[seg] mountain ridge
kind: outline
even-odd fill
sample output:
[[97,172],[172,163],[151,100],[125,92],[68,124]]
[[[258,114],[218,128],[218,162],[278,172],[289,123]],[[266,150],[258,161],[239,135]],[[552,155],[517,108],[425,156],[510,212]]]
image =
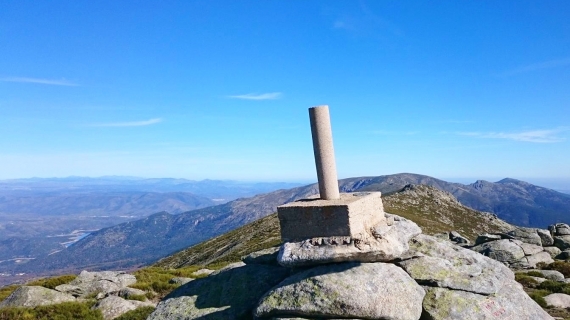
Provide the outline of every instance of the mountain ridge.
[[[95,268],[102,268],[101,261],[105,261],[105,266],[109,266],[113,260],[122,266],[146,263],[205,240],[237,228],[275,212],[277,206],[294,200],[318,194],[317,184],[313,184],[290,189],[284,189],[247,198],[240,198],[221,205],[199,209],[175,215],[163,213],[135,221],[101,230],[60,252],[21,266],[25,272],[39,272],[43,270],[55,270],[72,265],[77,267],[88,266]],[[381,191],[386,196],[399,191],[409,184],[424,184],[448,192],[457,198],[463,205],[470,201],[485,207],[490,203],[501,209],[504,202],[511,202],[523,208],[533,204],[536,198],[547,204],[552,203],[562,207],[565,211],[543,218],[547,223],[537,225],[544,228],[549,224],[561,221],[570,211],[570,197],[548,189],[531,185],[526,189],[521,189],[520,185],[513,186],[514,182],[508,180],[501,183],[479,182],[469,185],[448,182],[427,176],[405,173],[385,176],[352,178],[340,180],[339,187],[342,192],[367,191]],[[528,214],[550,212],[537,206]],[[105,246],[111,240],[115,241],[115,247]],[[529,220],[523,212],[521,222]],[[524,227],[526,224],[506,221]],[[84,255],[92,255],[89,260]],[[503,191],[506,195],[497,194]],[[97,252],[93,248],[101,248]],[[501,214],[495,213],[501,218]]]

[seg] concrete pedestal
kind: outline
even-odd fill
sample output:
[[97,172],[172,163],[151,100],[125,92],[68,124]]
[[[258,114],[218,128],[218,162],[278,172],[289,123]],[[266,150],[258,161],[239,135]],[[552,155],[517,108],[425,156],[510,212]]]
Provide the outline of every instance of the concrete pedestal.
[[341,193],[339,199],[333,200],[325,200],[318,198],[300,200],[277,207],[281,230],[282,241],[295,241],[312,238],[323,237],[347,237],[360,239],[365,234],[370,234],[372,227],[385,223],[385,219],[380,192],[361,192],[357,193]]

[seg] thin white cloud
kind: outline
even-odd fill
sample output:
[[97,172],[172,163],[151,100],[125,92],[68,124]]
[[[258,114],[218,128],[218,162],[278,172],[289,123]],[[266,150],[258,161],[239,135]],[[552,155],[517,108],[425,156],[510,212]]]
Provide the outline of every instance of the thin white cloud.
[[282,94],[281,92],[271,92],[273,93],[269,93],[257,94],[253,93],[241,95],[237,95],[229,96],[229,98],[239,99],[252,100],[273,100],[281,98]]
[[512,140],[517,141],[537,143],[552,143],[561,142],[566,139],[558,134],[569,130],[569,128],[555,128],[557,129],[535,130],[525,131],[512,133],[500,132],[459,132],[456,134],[467,136],[477,137],[481,138],[502,139]]
[[40,84],[52,85],[65,86],[79,86],[78,84],[68,81],[64,79],[63,80],[45,79],[36,78],[20,77],[7,77],[3,78],[0,78],[0,81],[7,82],[29,83]]
[[93,124],[90,126],[99,127],[131,127],[146,126],[155,124],[159,123],[163,121],[161,118],[155,118],[151,119],[142,121],[125,122],[107,123]]
[[412,135],[416,135],[420,133],[419,131],[390,131],[380,130],[376,130],[374,131],[370,131],[371,134],[378,135],[383,135],[396,136],[406,135],[410,136]]
[[569,66],[570,64],[570,57],[565,59],[560,59],[547,61],[528,65],[519,67],[499,74],[499,75],[504,77],[509,76],[535,71],[546,69]]

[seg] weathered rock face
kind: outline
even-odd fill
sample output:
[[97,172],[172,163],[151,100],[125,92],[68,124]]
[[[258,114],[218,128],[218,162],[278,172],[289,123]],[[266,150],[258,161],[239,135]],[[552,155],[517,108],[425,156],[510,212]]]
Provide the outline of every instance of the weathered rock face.
[[197,279],[186,284],[173,291],[160,302],[154,312],[149,316],[148,320],[171,319],[243,319],[251,318],[252,311],[261,296],[271,288],[289,275],[291,270],[278,266],[259,264],[249,264],[243,266],[215,272],[205,278]]
[[476,238],[475,245],[483,244],[484,243],[493,241],[500,240],[502,239],[501,235],[495,234],[489,234],[485,233],[480,235]]
[[554,245],[560,249],[564,251],[565,250],[570,249],[570,235],[565,235],[561,236],[554,236]]
[[552,246],[554,243],[554,241],[551,234],[548,230],[540,229],[536,229],[537,234],[538,234],[541,239],[542,243],[542,246],[545,247]]
[[127,286],[136,283],[136,279],[133,275],[120,271],[110,271],[94,272],[82,271],[77,278],[67,284],[64,284],[56,287],[55,290],[62,292],[71,294],[77,297],[84,297],[93,293],[103,293],[105,294],[118,291]]
[[448,242],[441,241],[433,237],[421,234],[413,238],[410,242],[410,251],[408,255],[413,257],[397,263],[404,269],[420,284],[473,292],[483,294],[494,294],[501,288],[504,282],[514,280],[514,273],[501,263],[487,258],[473,251],[456,246]]
[[561,308],[570,308],[570,295],[559,293],[555,293],[544,297],[545,300],[548,306],[552,307]]
[[97,303],[93,308],[101,311],[105,320],[109,320],[114,319],[127,312],[138,308],[143,306],[152,305],[152,304],[139,301],[130,300],[126,300],[120,297],[114,296],[108,296]]
[[450,319],[504,319],[528,319],[553,319],[527,295],[519,284],[515,282],[513,272],[503,264],[474,252],[423,234],[413,238],[410,242],[410,251],[407,255],[411,257],[398,263],[419,283],[423,285],[427,293],[423,303],[424,312],[428,319],[437,320]]
[[560,252],[557,257],[558,259],[562,259],[567,260],[565,259],[570,259],[570,249],[566,249],[566,250]]
[[517,227],[517,228],[506,233],[509,235],[525,243],[532,244],[539,246],[542,246],[542,240],[538,233],[537,234],[537,229],[531,228]]
[[553,235],[558,236],[570,235],[570,226],[567,224],[563,223],[559,223],[554,225],[549,226],[549,229]]
[[77,300],[71,295],[67,294],[39,286],[22,286],[14,291],[13,293],[0,303],[0,308],[5,307],[32,307],[55,304],[74,301]]
[[261,300],[255,311],[255,316],[262,318],[290,316],[296,316],[324,318],[352,318],[373,319],[418,320],[422,311],[422,303],[425,292],[420,286],[401,269],[394,265],[382,263],[363,263],[348,262],[316,267],[296,274],[286,279],[266,294]]
[[369,238],[363,241],[353,241],[353,239],[342,237],[335,237],[310,239],[299,242],[287,242],[283,244],[278,256],[278,260],[279,264],[289,267],[314,265],[335,262],[357,261],[364,262],[381,262],[392,261],[399,257],[408,250],[408,243],[409,239],[421,233],[421,229],[413,222],[395,215],[386,214],[387,220],[390,225],[386,226],[382,225],[373,229],[372,234]]
[[428,319],[435,320],[485,320],[506,319],[529,320],[551,320],[552,318],[537,304],[527,295],[519,284],[514,281],[509,281],[494,295],[483,295],[457,290],[450,290],[442,288],[426,287],[427,293],[423,303],[423,307]]
[[[547,246],[549,247],[544,247],[544,251],[549,253],[551,257],[551,258],[555,258],[562,252],[559,248],[552,246]],[[562,258],[561,258],[559,259],[564,259]]]
[[519,260],[525,256],[525,254],[518,241],[504,239],[490,242],[487,242],[472,248],[471,249],[484,255],[492,259],[509,264],[515,263]]

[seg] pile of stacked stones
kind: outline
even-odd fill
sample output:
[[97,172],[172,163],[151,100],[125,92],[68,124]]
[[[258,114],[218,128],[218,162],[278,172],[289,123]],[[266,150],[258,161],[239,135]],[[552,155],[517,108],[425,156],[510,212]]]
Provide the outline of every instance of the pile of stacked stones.
[[93,308],[101,311],[105,320],[113,319],[129,311],[145,306],[155,306],[155,304],[149,301],[144,301],[128,300],[134,296],[144,296],[144,291],[128,287],[136,283],[136,276],[120,271],[110,271],[94,272],[82,271],[76,278],[69,283],[57,286],[54,290],[39,286],[22,286],[15,290],[13,293],[0,303],[0,308],[5,307],[32,307],[56,304],[64,302],[83,301],[87,298],[95,296],[97,301]]

